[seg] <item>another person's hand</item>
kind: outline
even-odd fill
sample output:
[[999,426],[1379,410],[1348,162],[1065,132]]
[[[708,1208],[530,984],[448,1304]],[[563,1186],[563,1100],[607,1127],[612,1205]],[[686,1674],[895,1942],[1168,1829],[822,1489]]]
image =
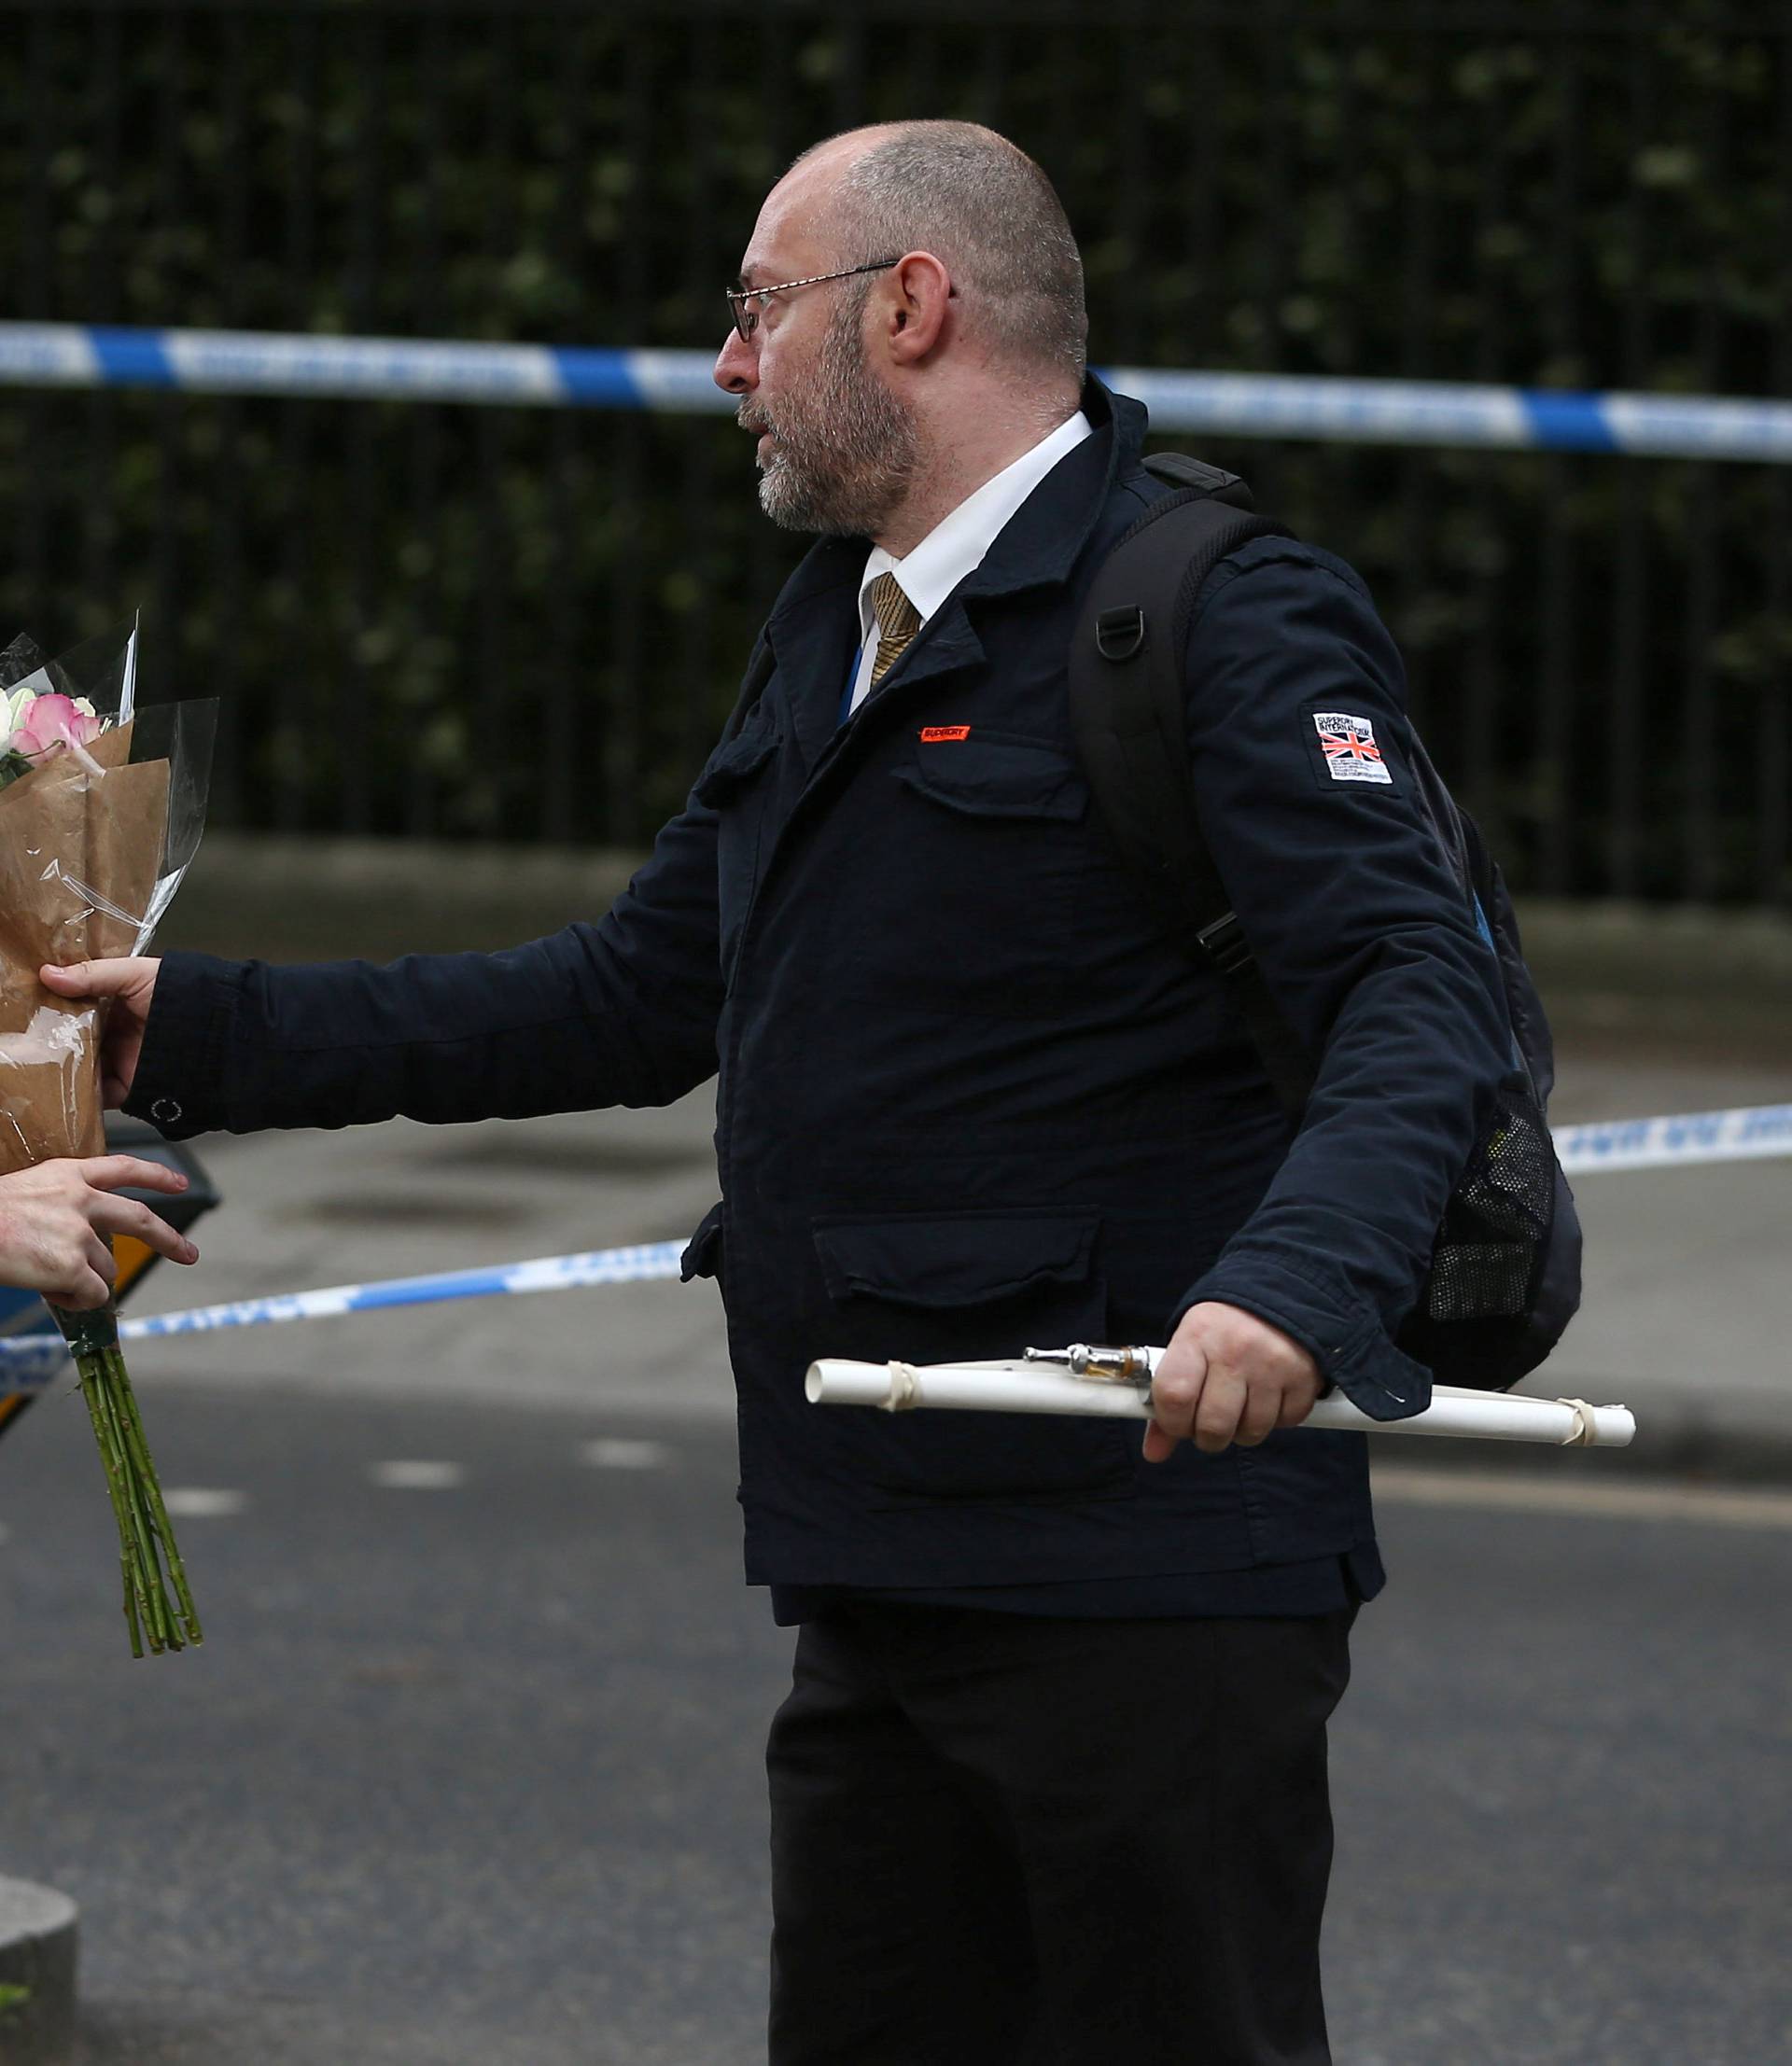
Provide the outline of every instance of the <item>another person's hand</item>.
[[107,1108],[121,1106],[130,1094],[157,979],[159,959],[140,956],[87,961],[62,968],[47,965],[39,970],[40,979],[55,995],[73,999],[112,1000],[101,1058],[103,1100]]
[[126,1186],[176,1194],[188,1189],[188,1177],[176,1170],[123,1153],[89,1158],[51,1160],[0,1179],[0,1283],[40,1292],[58,1305],[78,1310],[100,1307],[110,1294],[116,1273],[109,1235],[130,1235],[173,1261],[188,1264],[198,1260],[198,1249],[141,1202],[110,1194]]
[[1232,1444],[1256,1445],[1277,1428],[1295,1426],[1307,1417],[1320,1395],[1321,1379],[1313,1358],[1287,1335],[1249,1313],[1220,1302],[1195,1305],[1181,1320],[1159,1365],[1152,1386],[1153,1417],[1144,1435],[1143,1454],[1150,1462],[1165,1461],[1183,1439],[1193,1439],[1199,1449],[1213,1454]]

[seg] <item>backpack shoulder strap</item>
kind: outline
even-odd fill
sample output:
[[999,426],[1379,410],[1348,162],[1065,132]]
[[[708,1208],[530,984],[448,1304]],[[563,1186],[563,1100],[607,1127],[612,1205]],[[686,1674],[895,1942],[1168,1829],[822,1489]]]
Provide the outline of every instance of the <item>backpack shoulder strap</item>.
[[1154,503],[1120,539],[1096,576],[1072,640],[1069,669],[1070,719],[1084,768],[1115,845],[1171,928],[1225,976],[1280,1100],[1292,1116],[1303,1110],[1313,1081],[1312,1064],[1282,1019],[1255,964],[1198,824],[1189,771],[1183,662],[1189,623],[1199,590],[1221,560],[1255,537],[1290,536],[1282,525],[1238,506],[1239,479],[1203,467],[1201,476]]

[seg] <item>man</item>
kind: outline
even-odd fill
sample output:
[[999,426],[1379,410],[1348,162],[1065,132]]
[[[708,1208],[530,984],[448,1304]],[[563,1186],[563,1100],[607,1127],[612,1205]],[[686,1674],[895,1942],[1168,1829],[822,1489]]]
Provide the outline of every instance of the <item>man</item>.
[[[58,988],[118,998],[114,1026],[145,1040],[130,1104],[169,1130],[480,1116],[672,1099],[718,1070],[721,1204],[693,1238],[686,1270],[721,1278],[738,1386],[748,1575],[799,1630],[792,1691],[771,1730],[776,2066],[1325,2060],[1316,1947],[1331,1848],[1323,1726],[1345,1684],[1348,1625],[1379,1583],[1361,1440],[1297,1429],[1326,1383],[1384,1417],[1421,1408],[1429,1381],[1391,1343],[1507,1051],[1491,964],[1410,789],[1398,660],[1359,582],[1340,563],[1283,539],[1253,542],[1214,571],[1188,634],[1189,730],[1204,830],[1281,1008],[1323,1064],[1294,1140],[1220,982],[1168,938],[1094,816],[1068,730],[1065,654],[1092,572],[1161,487],[1139,464],[1144,412],[1085,377],[1081,269],[1068,223],[1040,168],[988,131],[933,121],[856,132],[811,150],[767,198],[747,251],[716,375],[757,440],[763,505],[777,522],[823,535],[777,600],[752,659],[743,707],[646,866],[605,920],[509,953],[283,970],[181,956],[71,970]],[[1072,1339],[1169,1339],[1142,1455],[1117,1423],[812,1410],[801,1381],[817,1354],[942,1361]],[[1345,711],[1380,745],[1386,782],[1335,781],[1313,717]]]

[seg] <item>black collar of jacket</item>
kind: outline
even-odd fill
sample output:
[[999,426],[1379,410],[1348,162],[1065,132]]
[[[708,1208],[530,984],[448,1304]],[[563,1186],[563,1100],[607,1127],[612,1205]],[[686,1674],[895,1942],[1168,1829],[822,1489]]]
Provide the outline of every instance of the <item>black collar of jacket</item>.
[[[974,663],[983,658],[983,647],[964,607],[967,600],[1008,595],[1068,579],[1095,530],[1117,479],[1137,468],[1148,421],[1144,405],[1112,393],[1096,376],[1088,375],[1080,400],[1094,433],[1058,463],[1008,523],[981,565],[962,581],[931,621],[902,665],[904,679],[917,681]],[[793,715],[811,763],[833,733],[838,695],[857,636],[857,619],[845,606],[855,599],[871,541],[861,537],[819,540],[792,574],[775,605],[765,631],[779,670],[812,692],[793,698]]]

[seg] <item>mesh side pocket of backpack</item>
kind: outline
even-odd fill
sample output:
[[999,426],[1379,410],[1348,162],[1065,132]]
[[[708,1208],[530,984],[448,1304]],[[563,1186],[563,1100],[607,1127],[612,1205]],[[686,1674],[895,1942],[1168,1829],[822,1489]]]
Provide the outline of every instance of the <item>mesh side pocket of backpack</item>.
[[1479,1139],[1444,1212],[1423,1295],[1422,1315],[1433,1326],[1522,1319],[1532,1311],[1540,1267],[1548,1243],[1555,1205],[1555,1156],[1543,1113],[1527,1093],[1503,1092],[1494,1117]]

